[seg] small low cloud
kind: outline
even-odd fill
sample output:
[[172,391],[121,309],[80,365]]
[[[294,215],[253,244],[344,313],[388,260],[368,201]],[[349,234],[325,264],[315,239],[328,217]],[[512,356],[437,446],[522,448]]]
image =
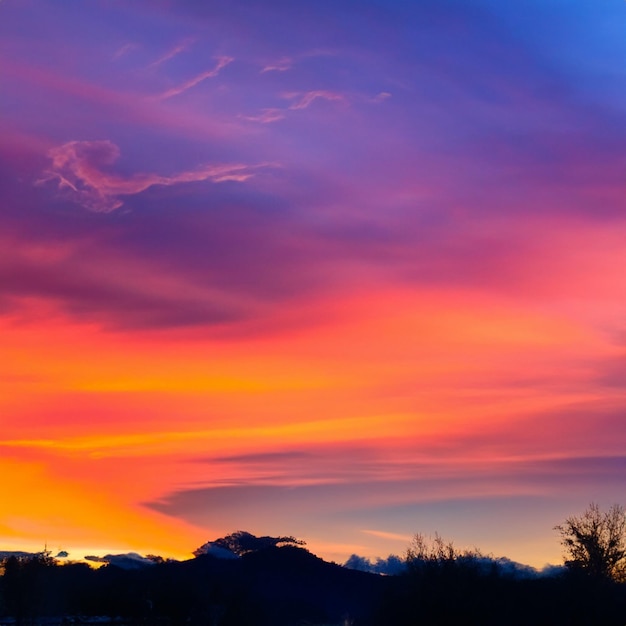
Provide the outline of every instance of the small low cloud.
[[168,176],[151,173],[139,173],[127,178],[106,170],[120,157],[120,151],[117,145],[107,140],[73,141],[51,149],[48,153],[52,165],[35,184],[40,185],[50,181],[56,182],[59,190],[73,200],[89,210],[96,212],[111,212],[123,205],[122,196],[137,194],[155,185],[165,186],[202,181],[217,183],[228,181],[242,182],[254,175],[254,170],[267,164],[252,166],[244,164],[215,164],[205,165],[192,170]]
[[147,566],[151,566],[155,564],[155,560],[130,552],[132,553],[118,554],[116,555],[110,554],[103,556],[98,556],[88,555],[84,557],[85,560],[96,563],[112,565],[124,569],[139,569]]
[[196,557],[205,556],[210,556],[218,559],[227,560],[235,560],[241,558],[237,554],[226,548],[218,545],[214,542],[208,542],[193,552]]
[[[471,557],[461,557],[458,562],[461,567],[470,567],[486,576],[495,573],[505,578],[522,579],[534,579],[544,577],[552,577],[561,575],[565,569],[563,566],[547,565],[539,570],[533,567],[513,561],[505,557],[478,556],[480,557],[469,556]],[[390,555],[385,559],[380,558],[372,559],[352,554],[343,565],[346,568],[360,571],[385,575],[401,575],[407,571],[406,561],[397,555]]]
[[505,557],[491,557],[487,556],[474,559],[476,566],[486,574],[496,571],[501,576],[517,579],[530,579],[554,576],[562,573],[563,568],[556,566],[547,566],[540,570],[528,565],[513,561]]
[[554,577],[563,575],[568,570],[564,565],[546,564],[538,571],[539,575],[543,577]]
[[352,554],[343,565],[345,568],[360,571],[385,575],[399,575],[406,572],[406,564],[402,558],[396,555],[389,555],[385,560],[379,557],[374,560]]

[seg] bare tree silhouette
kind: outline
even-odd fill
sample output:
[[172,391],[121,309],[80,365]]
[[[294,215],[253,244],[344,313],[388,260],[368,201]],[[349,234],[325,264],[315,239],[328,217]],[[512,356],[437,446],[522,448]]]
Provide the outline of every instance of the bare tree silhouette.
[[622,581],[626,580],[626,512],[622,506],[615,504],[604,513],[597,504],[591,503],[587,510],[581,516],[572,516],[554,528],[561,534],[561,542],[566,551],[565,565],[571,569],[582,571],[594,577]]

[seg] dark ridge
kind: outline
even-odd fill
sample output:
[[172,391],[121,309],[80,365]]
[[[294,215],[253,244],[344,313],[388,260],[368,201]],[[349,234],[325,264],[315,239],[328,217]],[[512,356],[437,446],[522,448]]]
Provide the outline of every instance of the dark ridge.
[[626,584],[587,576],[574,569],[553,577],[521,578],[511,576],[496,568],[477,567],[470,559],[432,560],[421,567],[408,567],[404,574],[388,576],[353,570],[323,560],[298,545],[269,546],[235,558],[219,558],[207,553],[183,562],[157,559],[141,568],[123,568],[123,559],[92,570],[87,564],[63,564],[43,554],[27,557],[12,556],[4,562],[4,573],[0,578],[0,625],[21,626],[59,626],[72,623],[159,626],[388,626],[443,626],[447,625],[482,626],[622,626],[626,621]]

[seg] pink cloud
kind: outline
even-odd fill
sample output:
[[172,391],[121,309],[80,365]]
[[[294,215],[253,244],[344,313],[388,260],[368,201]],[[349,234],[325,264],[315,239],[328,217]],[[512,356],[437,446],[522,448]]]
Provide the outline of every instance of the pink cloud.
[[400,534],[391,532],[376,530],[367,530],[365,529],[360,532],[370,535],[394,541],[401,541],[407,543],[411,541],[412,537],[410,534]]
[[286,71],[292,68],[293,62],[291,58],[284,57],[273,63],[268,64],[262,68],[261,73],[272,71],[277,71],[281,72]]
[[127,43],[119,48],[114,54],[113,57],[114,60],[117,60],[125,56],[134,50],[140,47],[138,43]]
[[276,122],[286,118],[283,110],[276,108],[266,108],[261,111],[258,115],[252,116],[245,116],[244,119],[265,124]]
[[324,99],[330,101],[342,102],[344,103],[347,101],[343,95],[333,92],[322,90],[312,90],[314,91],[289,93],[285,94],[285,98],[293,101],[289,108],[295,110],[308,108],[316,99]]
[[2,137],[2,142],[0,146],[0,159],[3,159],[15,166],[17,161],[21,160],[27,157],[39,159],[42,153],[47,152],[52,145],[46,138],[22,131],[9,124],[5,121],[0,122],[0,134]]
[[303,52],[292,57],[282,57],[273,62],[269,62],[261,69],[261,73],[264,73],[274,71],[283,72],[291,69],[298,63],[305,59],[320,57],[336,56],[338,54],[335,51],[327,49],[315,49],[307,52]]
[[56,181],[60,190],[68,191],[71,198],[91,211],[102,212],[110,212],[120,207],[123,203],[119,196],[137,194],[155,185],[170,185],[208,180],[215,183],[230,181],[242,182],[253,176],[253,170],[264,165],[251,166],[243,164],[226,164],[208,165],[189,171],[167,176],[150,173],[139,173],[127,178],[104,170],[120,157],[120,150],[115,144],[107,140],[98,141],[73,141],[51,149],[48,154],[52,162],[51,166],[36,184],[42,184],[48,181]]
[[204,72],[198,75],[182,84],[167,91],[158,96],[159,100],[167,99],[180,94],[192,88],[207,79],[215,77],[219,74],[220,71],[234,60],[232,57],[222,56],[223,57],[218,57],[216,66],[212,69]]
[[191,38],[187,38],[180,43],[169,50],[149,65],[150,68],[154,68],[159,66],[175,57],[179,54],[189,49],[193,44],[195,40]]
[[184,115],[175,116],[159,105],[160,98],[148,98],[141,94],[127,93],[107,88],[97,84],[56,73],[49,69],[43,69],[4,58],[1,71],[11,79],[34,87],[41,91],[40,99],[45,102],[54,99],[59,94],[77,99],[82,106],[90,106],[98,117],[107,118],[112,114],[119,122],[138,124],[144,127],[168,128],[183,132],[188,136],[196,138],[200,135],[216,138],[231,137],[237,130],[233,124],[214,121],[211,117],[187,111]]
[[383,102],[388,99],[392,97],[392,94],[388,92],[384,91],[380,92],[370,100],[373,102],[378,103]]

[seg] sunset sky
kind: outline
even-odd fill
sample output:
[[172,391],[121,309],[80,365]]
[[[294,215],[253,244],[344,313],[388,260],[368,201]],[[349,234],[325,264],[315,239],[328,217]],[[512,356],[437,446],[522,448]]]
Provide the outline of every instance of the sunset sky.
[[242,529],[256,534],[295,535],[319,556],[342,562],[352,553],[372,557],[404,552],[413,534],[437,532],[456,543],[536,566],[562,561],[555,525],[595,501],[602,507],[626,502],[626,5],[623,0],[153,0],[116,1],[2,0],[0,12],[0,550],[64,549],[74,556],[132,551],[184,558],[205,541]]

